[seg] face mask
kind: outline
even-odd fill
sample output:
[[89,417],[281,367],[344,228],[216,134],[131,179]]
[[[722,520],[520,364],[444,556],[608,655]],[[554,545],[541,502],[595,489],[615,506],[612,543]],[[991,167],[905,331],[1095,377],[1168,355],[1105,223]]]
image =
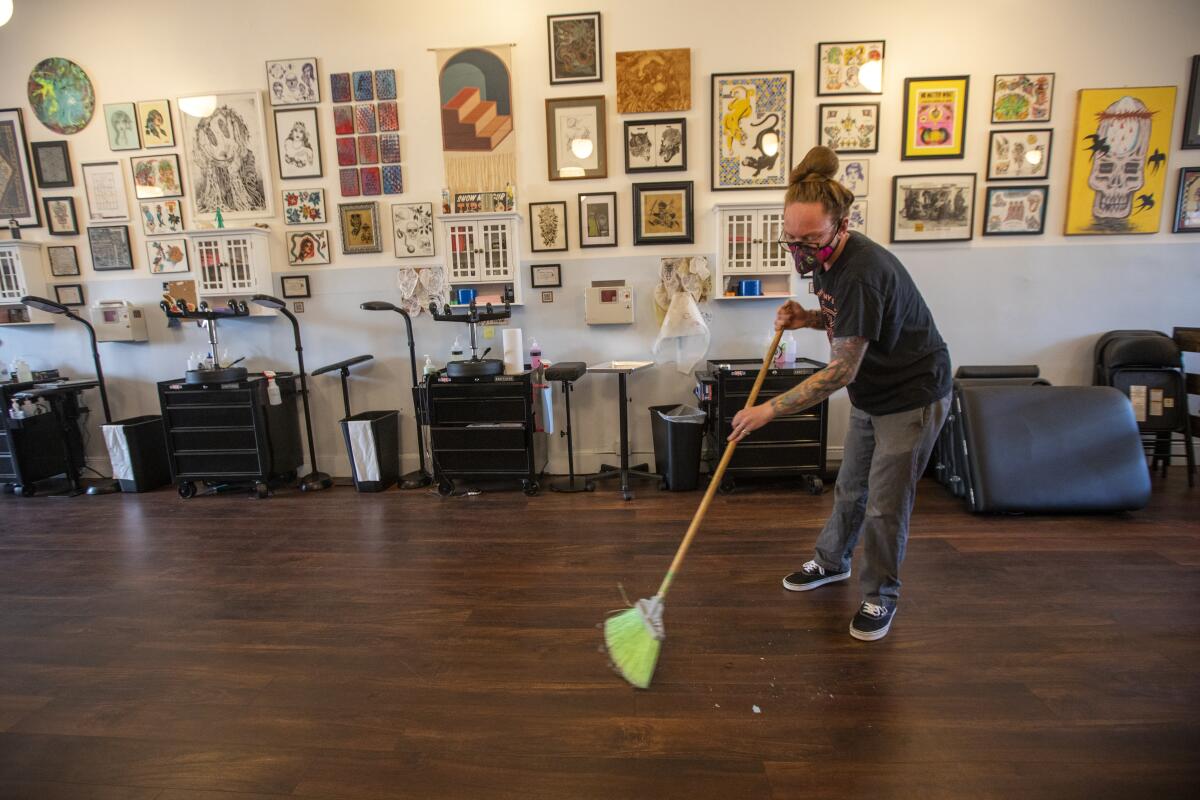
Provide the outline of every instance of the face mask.
[[819,266],[824,264],[832,255],[836,248],[835,244],[840,233],[840,222],[838,228],[834,233],[828,243],[818,248],[813,248],[802,245],[795,247],[792,251],[797,271],[802,275],[811,272]]

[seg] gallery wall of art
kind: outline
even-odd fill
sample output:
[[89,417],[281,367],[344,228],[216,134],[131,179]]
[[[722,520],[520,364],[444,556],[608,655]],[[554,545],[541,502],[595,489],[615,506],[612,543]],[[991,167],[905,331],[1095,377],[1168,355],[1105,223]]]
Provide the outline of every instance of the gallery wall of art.
[[[24,238],[75,249],[78,276],[66,265],[60,283],[81,286],[85,301],[125,298],[150,309],[149,345],[104,345],[114,402],[122,416],[156,411],[153,382],[178,375],[204,337],[194,329],[170,329],[154,310],[165,279],[195,275],[195,252],[176,244],[221,209],[226,225],[268,224],[277,294],[286,276],[309,278],[302,320],[310,366],[372,351],[377,360],[352,387],[355,409],[406,407],[402,326],[357,310],[364,299],[400,300],[397,270],[445,265],[439,225],[443,195],[481,210],[513,203],[520,216],[523,304],[511,323],[540,340],[549,359],[648,358],[658,327],[653,303],[662,257],[717,256],[716,203],[778,202],[788,167],[819,141],[836,146],[858,183],[860,229],[897,251],[925,293],[956,363],[1038,363],[1054,383],[1085,382],[1093,338],[1103,330],[1200,324],[1200,236],[1173,232],[1181,168],[1200,168],[1200,150],[1182,147],[1200,7],[1188,0],[1147,3],[1131,25],[1124,4],[1104,0],[990,5],[875,0],[839,5],[768,0],[748,6],[705,0],[675,4],[454,0],[432,3],[213,0],[202,4],[17,0],[14,19],[0,30],[0,109],[20,109],[25,136],[48,171],[67,159],[73,186],[35,181],[37,226],[23,229]],[[50,58],[69,59],[88,76],[95,104],[90,122],[69,134],[46,127],[30,102],[31,70]],[[1080,199],[1104,163],[1122,168],[1116,119],[1133,120],[1142,187],[1106,231]],[[62,324],[51,329],[0,329],[0,358],[87,374],[89,361],[80,332]],[[229,173],[190,144],[201,133],[179,101],[209,95],[257,122],[238,145],[240,166]],[[702,307],[712,332],[711,356],[754,356],[764,343],[776,303],[707,301]],[[576,440],[586,469],[613,449],[612,388],[603,376],[589,376],[576,391],[575,413],[592,421]],[[255,319],[223,335],[257,369],[290,365],[290,331],[280,320]],[[613,278],[635,287],[638,309],[634,325],[600,328],[583,325],[583,288]],[[548,16],[599,14],[599,61],[568,49],[551,57]],[[336,427],[341,401],[335,380],[313,385],[318,444],[330,470],[346,472]],[[633,383],[636,407],[688,399],[692,380],[665,362]],[[657,230],[648,222],[647,185],[682,204],[691,230]],[[444,363],[459,328],[417,318],[417,351]],[[529,281],[532,264],[561,263],[562,283],[545,303]],[[564,209],[551,245],[538,248],[532,219],[542,208]],[[374,230],[350,229],[339,204],[374,205]],[[117,181],[127,219],[106,221],[98,192]],[[851,92],[863,65],[882,62],[879,92]],[[848,404],[841,394],[832,400],[830,442],[840,443]],[[810,331],[799,338],[800,354],[826,358],[824,336]],[[635,450],[650,450],[648,415],[632,416]],[[601,204],[606,225],[589,230],[580,196]],[[433,209],[433,254],[426,246],[424,203]],[[598,147],[586,153],[571,148],[578,128]],[[796,280],[797,299],[816,305]],[[61,130],[77,125],[62,108]]]

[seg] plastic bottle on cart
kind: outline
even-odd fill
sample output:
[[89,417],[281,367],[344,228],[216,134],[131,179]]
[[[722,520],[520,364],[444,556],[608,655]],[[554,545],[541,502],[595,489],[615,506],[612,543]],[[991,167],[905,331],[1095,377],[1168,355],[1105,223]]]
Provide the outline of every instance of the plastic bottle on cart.
[[542,361],[542,351],[536,339],[531,339],[530,350],[530,364],[532,370],[537,370],[541,367]]
[[779,348],[776,353],[775,362],[776,368],[790,368],[794,366],[795,362],[795,340],[791,330],[787,330],[781,336]]
[[451,360],[462,360],[464,352],[463,348],[458,337],[456,337],[452,346],[451,353]]
[[430,355],[426,354],[425,357],[425,362],[423,368],[423,375],[428,376],[436,374],[437,370],[436,366],[433,363]]
[[21,408],[19,401],[14,398],[11,402],[11,408],[9,411],[10,418],[17,419],[24,419],[24,413]]
[[268,401],[270,405],[277,406],[282,404],[282,400],[280,388],[276,382],[276,373],[273,371],[264,371],[263,375],[267,380],[267,389]]
[[22,399],[21,410],[24,418],[30,418],[37,415],[38,411],[35,405],[28,398]]
[[15,363],[15,370],[18,382],[32,382],[33,379],[32,372],[27,362],[22,358],[18,358]]

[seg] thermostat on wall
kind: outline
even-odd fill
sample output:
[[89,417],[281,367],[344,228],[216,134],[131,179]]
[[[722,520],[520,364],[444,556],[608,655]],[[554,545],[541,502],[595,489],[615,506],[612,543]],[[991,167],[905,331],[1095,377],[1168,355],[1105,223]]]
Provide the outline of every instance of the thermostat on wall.
[[634,323],[634,308],[632,288],[625,285],[624,281],[596,281],[589,287],[585,289],[585,320],[588,325],[629,324]]

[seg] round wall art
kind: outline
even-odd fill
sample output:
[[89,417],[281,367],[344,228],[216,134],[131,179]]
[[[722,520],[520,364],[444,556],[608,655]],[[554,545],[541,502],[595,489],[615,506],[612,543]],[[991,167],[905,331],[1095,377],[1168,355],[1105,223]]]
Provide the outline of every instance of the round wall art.
[[60,134],[73,134],[83,129],[92,118],[95,108],[95,95],[91,81],[81,67],[68,59],[52,57],[39,62],[30,73],[27,87],[28,99],[35,114],[46,127]]

